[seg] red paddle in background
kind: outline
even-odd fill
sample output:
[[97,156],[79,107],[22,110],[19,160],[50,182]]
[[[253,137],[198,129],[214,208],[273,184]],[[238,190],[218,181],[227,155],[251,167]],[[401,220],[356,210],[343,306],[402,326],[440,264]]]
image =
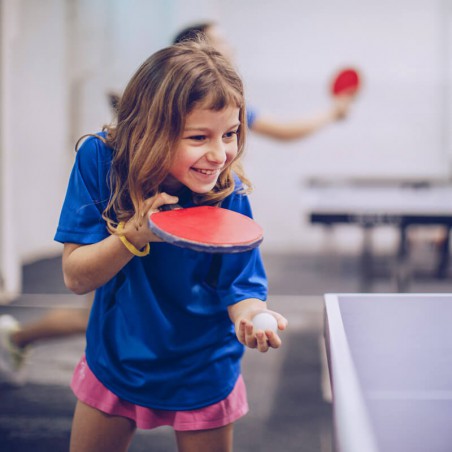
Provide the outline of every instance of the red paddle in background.
[[358,92],[361,85],[361,78],[359,73],[356,69],[352,68],[342,68],[334,77],[331,86],[331,93],[333,96],[348,95],[354,95]]
[[171,210],[166,210],[150,214],[148,220],[149,227],[155,234],[164,241],[180,247],[192,249],[198,251],[213,253],[234,253],[247,251],[257,247],[263,241],[263,230],[254,220],[242,214],[219,207],[207,206],[200,206]]

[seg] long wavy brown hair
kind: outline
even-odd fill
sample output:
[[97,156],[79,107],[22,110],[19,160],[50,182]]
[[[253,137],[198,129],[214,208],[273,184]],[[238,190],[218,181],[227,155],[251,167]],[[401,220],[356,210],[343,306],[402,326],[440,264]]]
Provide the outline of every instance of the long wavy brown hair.
[[118,221],[126,221],[133,217],[137,220],[142,219],[144,200],[158,193],[171,167],[177,146],[183,132],[187,115],[197,106],[218,111],[231,106],[239,109],[240,126],[238,136],[238,156],[222,171],[214,188],[209,192],[201,195],[193,194],[195,203],[217,205],[235,189],[234,173],[239,177],[247,191],[251,191],[251,185],[242,168],[241,159],[244,150],[246,131],[246,118],[243,83],[232,65],[218,52],[200,38],[194,40],[180,43],[158,51],[145,61],[132,77],[119,101],[116,123],[104,128],[107,132],[105,143],[113,149],[113,156],[110,177],[111,197],[103,215],[110,231],[114,232]]

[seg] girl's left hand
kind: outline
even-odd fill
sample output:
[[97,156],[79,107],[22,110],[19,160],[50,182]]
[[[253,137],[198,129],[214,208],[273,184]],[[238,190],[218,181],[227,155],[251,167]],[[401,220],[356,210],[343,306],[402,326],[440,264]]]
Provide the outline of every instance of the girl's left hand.
[[256,331],[253,325],[252,320],[254,316],[260,313],[267,313],[272,315],[276,318],[278,326],[278,331],[282,331],[286,329],[288,323],[287,319],[280,314],[274,311],[264,309],[259,311],[253,310],[242,314],[245,314],[237,320],[235,325],[237,338],[241,343],[250,348],[255,348],[259,351],[264,353],[268,351],[269,348],[279,348],[282,343],[281,339],[277,333],[269,330],[265,331],[260,330]]

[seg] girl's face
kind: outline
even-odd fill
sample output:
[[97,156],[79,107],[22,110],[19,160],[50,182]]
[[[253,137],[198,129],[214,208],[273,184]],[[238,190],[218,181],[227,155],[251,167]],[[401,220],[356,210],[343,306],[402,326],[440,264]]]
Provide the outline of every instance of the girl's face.
[[188,187],[192,192],[200,194],[208,192],[213,189],[222,170],[234,159],[238,152],[237,133],[240,125],[239,116],[239,108],[231,107],[218,111],[197,107],[187,116],[184,129],[180,140],[177,144],[175,158],[170,169],[169,175],[164,184],[164,189],[171,191],[176,191],[184,186]]

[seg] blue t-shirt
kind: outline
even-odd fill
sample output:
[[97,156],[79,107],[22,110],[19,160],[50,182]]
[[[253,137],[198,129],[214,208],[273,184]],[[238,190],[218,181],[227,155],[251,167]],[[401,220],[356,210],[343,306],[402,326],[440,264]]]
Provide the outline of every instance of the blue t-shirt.
[[[136,404],[157,409],[189,410],[213,404],[225,398],[231,392],[240,373],[240,362],[244,349],[235,336],[234,327],[228,316],[227,306],[249,298],[267,299],[267,281],[258,249],[238,254],[211,254],[184,249],[163,242],[151,243],[151,253],[145,257],[134,257],[116,276],[97,290],[88,325],[86,355],[91,370],[102,383],[120,398]],[[109,198],[108,173],[111,163],[112,151],[100,140],[93,137],[85,141],[76,156],[55,239],[63,243],[89,244],[99,242],[109,235],[101,215]],[[222,202],[222,207],[252,216],[247,196],[238,192],[238,188]],[[181,204],[185,207],[193,204],[191,200]]]

